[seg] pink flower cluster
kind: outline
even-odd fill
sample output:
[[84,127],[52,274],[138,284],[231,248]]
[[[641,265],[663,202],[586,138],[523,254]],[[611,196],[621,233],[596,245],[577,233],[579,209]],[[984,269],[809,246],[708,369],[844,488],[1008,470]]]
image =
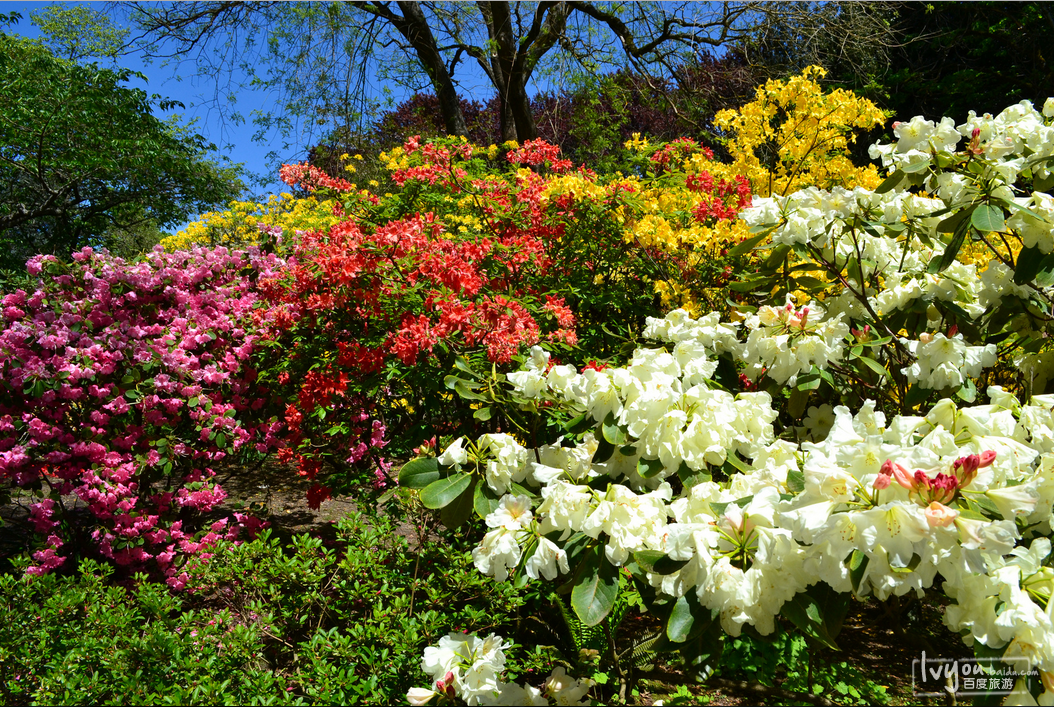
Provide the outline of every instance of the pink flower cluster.
[[178,568],[185,557],[204,553],[221,538],[232,538],[253,521],[243,516],[217,522],[197,536],[182,529],[187,513],[210,511],[226,497],[211,466],[250,445],[262,453],[281,447],[282,423],[263,419],[268,400],[254,384],[257,375],[250,358],[272,325],[270,310],[261,306],[255,282],[284,264],[252,247],[245,252],[202,248],[171,254],[158,249],[136,264],[85,247],[68,266],[52,256],[37,256],[28,262],[29,272],[40,276],[36,292],[16,291],[0,299],[0,482],[46,491],[46,497],[30,505],[30,520],[38,534],[47,538],[29,571],[38,574],[62,565],[61,548],[88,538],[63,537],[74,525],[60,523],[72,504],[85,505],[96,521],[89,538],[98,552],[121,565],[156,566],[175,588],[186,582]]

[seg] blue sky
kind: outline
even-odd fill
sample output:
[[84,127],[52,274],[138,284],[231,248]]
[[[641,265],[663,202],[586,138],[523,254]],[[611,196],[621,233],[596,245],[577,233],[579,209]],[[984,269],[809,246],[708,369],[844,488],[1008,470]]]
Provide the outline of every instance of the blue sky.
[[[185,123],[194,121],[193,129],[218,147],[217,158],[225,157],[236,163],[243,163],[249,172],[270,178],[267,183],[251,187],[254,194],[278,193],[285,187],[277,178],[276,171],[268,169],[267,153],[276,151],[285,162],[304,159],[306,152],[304,148],[284,149],[280,138],[261,142],[252,140],[255,129],[251,124],[236,125],[220,119],[219,111],[209,104],[208,98],[216,89],[214,82],[195,77],[192,61],[180,66],[172,64],[167,66],[157,61],[147,63],[139,53],[121,56],[117,62],[118,66],[143,73],[149,80],[145,82],[136,78],[131,79],[128,86],[182,102],[187,108],[168,111],[155,110],[155,116],[166,118],[173,114],[179,114]],[[43,10],[52,2],[0,2],[0,13],[20,12],[23,18],[18,24],[7,28],[7,32],[31,38],[40,38],[39,29],[32,24],[31,14]],[[236,110],[246,116],[256,109],[265,110],[269,109],[269,96],[264,92],[244,89],[237,92]],[[96,9],[105,10],[105,3],[86,3]],[[101,61],[100,65],[107,65],[109,61]]]

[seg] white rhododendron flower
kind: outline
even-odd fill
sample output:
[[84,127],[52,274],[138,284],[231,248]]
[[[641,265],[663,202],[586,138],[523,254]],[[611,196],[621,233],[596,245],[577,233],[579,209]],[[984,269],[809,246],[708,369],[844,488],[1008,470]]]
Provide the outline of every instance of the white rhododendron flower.
[[556,667],[541,687],[506,682],[502,680],[506,659],[504,651],[511,646],[495,633],[481,640],[476,634],[452,633],[439,640],[438,645],[425,648],[421,669],[434,680],[434,689],[410,688],[406,699],[413,705],[424,705],[440,694],[448,701],[462,700],[466,705],[559,705],[580,706],[589,705],[588,692],[595,683],[588,679],[577,680],[567,675],[563,667]]
[[[557,410],[566,435],[528,450],[507,434],[484,435],[474,444],[486,454],[485,482],[504,497],[486,520],[489,531],[472,555],[478,569],[501,581],[517,570],[533,580],[564,582],[582,556],[630,571],[654,588],[662,605],[688,598],[718,615],[721,629],[735,637],[747,627],[770,634],[787,602],[822,583],[838,592],[883,599],[941,589],[951,601],[943,617],[948,628],[1011,658],[1023,658],[1054,687],[1054,568],[1049,567],[1054,506],[1054,395],[1039,395],[1054,378],[1053,278],[1042,255],[1054,253],[1054,198],[1047,192],[1054,145],[1054,98],[1039,112],[1026,100],[995,115],[971,113],[963,123],[919,117],[892,126],[896,141],[870,149],[891,177],[880,193],[861,187],[808,188],[754,200],[739,218],[787,257],[777,278],[766,275],[726,322],[716,311],[694,318],[684,308],[647,321],[642,334],[649,344],[634,351],[624,365],[555,366],[540,347],[508,379],[517,394]],[[559,673],[539,689],[517,686],[496,687],[487,699],[524,704],[585,700],[588,685]],[[439,460],[446,466],[466,463],[465,440],[456,440]],[[444,683],[414,699],[449,693]],[[1039,704],[1054,703],[1052,690],[1039,696]],[[993,379],[985,402],[973,400]]]
[[982,346],[966,346],[961,334],[949,337],[939,333],[918,341],[902,340],[907,349],[916,356],[916,363],[901,370],[910,382],[918,382],[921,387],[934,389],[959,388],[964,384],[966,378],[973,378],[979,376],[982,369],[993,366],[996,361],[996,348],[994,344]]
[[468,459],[468,451],[464,448],[465,438],[460,437],[451,443],[443,453],[438,456],[438,462],[445,466],[452,466],[459,467],[467,463]]

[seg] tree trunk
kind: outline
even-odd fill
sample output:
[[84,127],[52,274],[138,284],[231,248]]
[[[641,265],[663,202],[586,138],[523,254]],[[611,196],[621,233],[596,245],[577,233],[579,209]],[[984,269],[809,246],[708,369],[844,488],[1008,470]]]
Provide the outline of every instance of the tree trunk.
[[396,28],[412,46],[420,62],[427,72],[437,95],[447,132],[452,135],[468,136],[468,129],[455,87],[443,60],[425,16],[417,2],[400,1],[398,4],[403,14],[403,22],[392,22]]
[[480,2],[478,5],[487,25],[490,42],[490,61],[493,80],[498,97],[501,133],[503,141],[517,141],[521,139],[517,126],[514,103],[510,99],[510,88],[514,80],[513,74],[515,58],[509,2]]

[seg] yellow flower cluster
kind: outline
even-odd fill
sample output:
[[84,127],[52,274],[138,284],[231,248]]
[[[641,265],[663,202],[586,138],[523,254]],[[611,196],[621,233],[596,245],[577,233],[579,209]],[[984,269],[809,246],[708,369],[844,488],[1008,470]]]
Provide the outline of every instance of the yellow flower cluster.
[[260,223],[292,230],[306,230],[327,229],[339,220],[333,213],[334,200],[319,200],[315,197],[297,198],[287,192],[279,196],[271,195],[266,203],[247,201],[232,201],[226,210],[206,213],[173,236],[161,240],[161,245],[170,252],[196,245],[220,245],[229,246],[252,245],[258,242]]
[[607,199],[611,192],[611,188],[589,179],[579,173],[557,175],[550,178],[541,196],[544,202],[550,200],[554,197],[569,196],[575,199],[585,199],[597,201],[602,201]]
[[402,147],[398,146],[387,152],[380,152],[379,159],[389,171],[393,171],[401,169],[406,169],[410,167],[410,161]]
[[852,164],[847,153],[848,144],[855,140],[854,129],[866,130],[882,124],[886,116],[875,104],[841,88],[826,94],[813,77],[823,77],[826,73],[822,68],[814,66],[785,81],[770,80],[756,90],[755,100],[739,109],[720,111],[714,125],[733,134],[727,146],[734,160],[728,165],[707,164],[685,165],[689,172],[694,174],[706,169],[716,176],[742,175],[749,179],[756,195],[787,194],[808,186],[827,188],[835,186],[875,188],[880,181],[875,166],[860,168]]
[[[770,81],[757,89],[754,101],[736,110],[721,111],[714,124],[731,135],[726,145],[732,160],[725,162],[707,157],[701,149],[686,159],[682,167],[687,176],[708,173],[716,180],[732,181],[737,175],[747,178],[755,195],[785,194],[809,186],[828,188],[835,186],[875,188],[881,180],[875,167],[858,168],[851,162],[847,146],[855,139],[854,130],[866,130],[882,123],[886,115],[873,103],[841,89],[826,93],[816,80],[826,74],[822,68],[810,67],[801,74],[784,81]],[[658,247],[677,254],[686,265],[685,273],[707,258],[719,258],[724,250],[748,237],[747,227],[739,220],[720,220],[711,225],[698,224],[691,212],[705,198],[668,178],[640,191],[643,215],[626,229],[625,239],[645,247]],[[711,301],[716,293],[703,292],[690,283],[669,279],[654,285],[665,306],[680,306],[695,312],[701,298]],[[624,145],[630,150],[643,155],[653,151],[646,140],[636,135]]]
[[625,148],[635,153],[640,154],[644,153],[649,148],[649,142],[646,137],[642,138],[640,133],[633,133],[630,140],[624,143]]

